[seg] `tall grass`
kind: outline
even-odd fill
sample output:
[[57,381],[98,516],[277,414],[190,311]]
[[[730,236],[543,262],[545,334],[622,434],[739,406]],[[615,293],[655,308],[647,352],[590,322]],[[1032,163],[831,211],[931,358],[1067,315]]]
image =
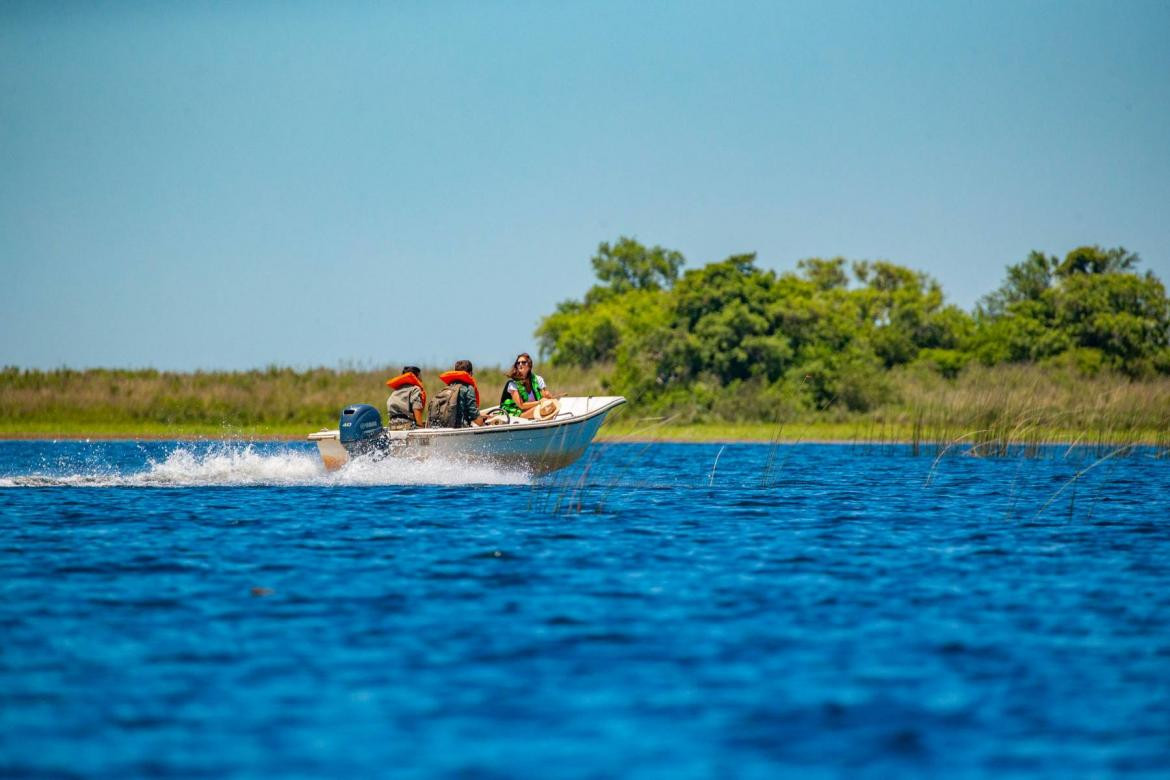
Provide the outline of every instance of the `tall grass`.
[[[11,434],[113,434],[254,433],[293,434],[335,425],[339,410],[350,403],[370,403],[384,410],[387,394],[386,379],[397,374],[399,366],[362,370],[339,370],[320,368],[301,371],[280,367],[240,372],[197,372],[188,373],[111,369],[35,371],[8,367],[0,371],[0,432]],[[550,389],[578,394],[601,394],[600,379],[582,370],[548,377]],[[484,406],[496,404],[505,381],[502,368],[488,367],[476,369]],[[443,368],[423,370],[423,383],[433,391],[443,386],[437,375]]]
[[974,367],[953,383],[926,372],[908,372],[897,377],[901,404],[881,409],[875,417],[900,430],[910,427],[912,443],[948,444],[962,442],[974,454],[1004,454],[1011,449],[1023,449],[1027,454],[1055,444],[1090,445],[1102,450],[1132,443],[1154,444],[1164,451],[1170,426],[1170,378],[1136,382],[1113,374],[1088,377],[1066,369],[1007,365],[990,368]]
[[[867,413],[850,412],[834,404],[802,411],[797,403],[786,403],[780,422],[761,422],[777,417],[772,396],[740,399],[735,418],[699,411],[666,419],[646,409],[629,408],[602,432],[611,437],[779,441],[835,440],[874,443],[909,442],[916,448],[964,447],[978,454],[995,454],[1011,448],[1037,448],[1057,443],[1076,443],[1107,447],[1140,442],[1155,445],[1162,454],[1170,453],[1170,377],[1137,382],[1115,375],[1082,376],[1070,370],[1036,366],[999,366],[991,368],[973,367],[951,381],[923,369],[890,373],[891,401]],[[279,367],[241,372],[169,372],[113,369],[36,371],[7,368],[0,371],[0,433],[56,435],[129,434],[133,435],[240,434],[296,435],[334,425],[340,409],[350,403],[370,403],[383,409],[387,392],[384,380],[397,373],[398,365],[372,369],[313,369],[301,371]],[[607,371],[538,367],[552,390],[577,395],[606,395]],[[505,380],[500,367],[479,367],[476,372],[484,406],[496,403]],[[437,368],[423,370],[423,380],[432,393],[441,386]],[[754,421],[745,410],[760,409],[760,416]]]

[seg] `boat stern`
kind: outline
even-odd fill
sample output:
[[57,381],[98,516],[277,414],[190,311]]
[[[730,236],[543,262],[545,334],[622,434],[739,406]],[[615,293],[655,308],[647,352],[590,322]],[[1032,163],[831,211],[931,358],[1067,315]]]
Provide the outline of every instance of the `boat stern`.
[[327,471],[336,471],[343,467],[349,460],[349,454],[340,441],[340,435],[338,430],[323,430],[319,432],[309,434],[307,438],[311,441],[315,441],[323,463]]

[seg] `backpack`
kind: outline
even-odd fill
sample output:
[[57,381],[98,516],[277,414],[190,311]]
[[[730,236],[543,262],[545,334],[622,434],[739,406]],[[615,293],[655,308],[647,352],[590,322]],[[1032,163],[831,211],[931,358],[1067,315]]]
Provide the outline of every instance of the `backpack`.
[[436,393],[430,400],[428,408],[428,428],[454,428],[461,427],[459,417],[459,391],[461,386],[457,383],[453,382]]

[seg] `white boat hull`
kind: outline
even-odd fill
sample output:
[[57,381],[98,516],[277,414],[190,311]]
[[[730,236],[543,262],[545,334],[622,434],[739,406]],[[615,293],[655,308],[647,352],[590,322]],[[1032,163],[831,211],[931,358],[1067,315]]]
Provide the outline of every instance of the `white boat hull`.
[[[392,457],[461,459],[521,469],[537,474],[546,473],[569,465],[579,459],[591,442],[610,411],[626,402],[621,396],[569,397],[560,399],[560,410],[554,419],[539,421],[512,419],[509,424],[455,429],[432,428],[383,432],[385,447],[378,452]],[[316,442],[325,467],[329,470],[341,469],[349,460],[351,455],[341,443],[338,430],[329,430],[311,434],[308,438]]]

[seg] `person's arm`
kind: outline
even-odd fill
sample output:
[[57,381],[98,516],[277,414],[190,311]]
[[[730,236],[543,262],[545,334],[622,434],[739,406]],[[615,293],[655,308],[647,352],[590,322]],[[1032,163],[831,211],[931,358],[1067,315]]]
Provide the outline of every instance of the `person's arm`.
[[418,427],[425,427],[425,422],[423,414],[423,406],[422,393],[420,389],[416,387],[412,389],[411,398],[411,407],[414,419]]
[[473,425],[482,425],[485,420],[484,416],[479,413],[478,405],[475,398],[475,389],[468,385],[464,385],[461,389],[460,395],[464,400],[466,413],[465,418]]
[[522,402],[519,392],[515,389],[511,389],[511,395],[512,399],[523,412],[539,405],[540,401]]

